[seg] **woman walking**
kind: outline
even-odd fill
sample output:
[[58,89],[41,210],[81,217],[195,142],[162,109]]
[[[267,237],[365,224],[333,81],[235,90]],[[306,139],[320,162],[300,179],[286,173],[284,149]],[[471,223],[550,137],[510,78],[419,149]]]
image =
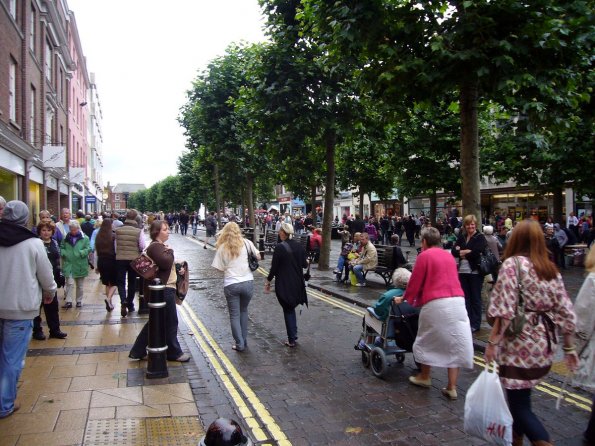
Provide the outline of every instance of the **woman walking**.
[[232,334],[235,343],[231,348],[238,352],[244,351],[247,346],[248,324],[248,306],[253,295],[254,287],[254,279],[253,274],[248,265],[248,253],[259,256],[259,252],[251,241],[243,238],[240,228],[236,223],[230,222],[223,227],[216,243],[216,251],[212,266],[217,269],[224,272],[224,294],[227,301]]
[[479,272],[480,255],[488,245],[485,236],[477,231],[477,221],[475,216],[471,214],[465,217],[463,221],[463,226],[464,230],[459,233],[457,240],[452,249],[452,253],[455,258],[459,258],[459,280],[464,293],[467,311],[470,321],[472,332],[474,333],[479,331],[481,327],[482,313],[482,307],[481,292],[483,284],[483,277]]
[[[59,287],[64,286],[60,279],[61,274],[60,265],[60,250],[57,242],[53,237],[56,230],[55,224],[50,220],[44,220],[36,226],[38,236],[43,242],[53,270],[54,279]],[[56,292],[51,303],[42,302],[47,324],[49,329],[49,338],[63,339],[67,337],[66,333],[62,332],[60,326],[58,300]],[[33,325],[33,332],[32,337],[37,340],[45,340],[46,337],[41,326],[41,316],[39,315],[34,318]]]
[[102,222],[98,232],[95,236],[95,241],[94,245],[97,255],[97,265],[100,275],[101,281],[105,288],[106,299],[104,300],[107,312],[111,312],[114,308],[112,301],[113,296],[117,288],[117,268],[115,248],[115,235],[112,229],[112,219],[106,217]]
[[66,309],[72,308],[72,292],[76,282],[76,308],[82,307],[84,281],[88,274],[89,267],[88,260],[88,255],[90,251],[90,243],[89,239],[81,230],[78,220],[71,220],[69,224],[70,231],[66,235],[61,244],[61,255],[63,259],[63,271],[66,279],[65,292],[66,304],[62,307]]
[[[177,337],[178,325],[176,302],[176,286],[177,276],[173,250],[165,243],[169,237],[169,226],[165,220],[155,220],[150,227],[149,233],[152,241],[146,249],[146,253],[158,267],[157,277],[165,287],[164,294],[165,304],[165,325],[167,349],[167,359],[171,361],[186,362],[190,360],[190,356],[183,353]],[[129,359],[144,359],[147,355],[146,350],[148,343],[148,321],[139,334],[129,354]]]
[[417,336],[413,348],[415,360],[419,363],[421,371],[418,375],[409,377],[409,381],[414,385],[427,388],[431,387],[431,367],[448,367],[448,383],[441,393],[450,400],[456,400],[458,396],[456,388],[460,367],[473,368],[473,343],[462,290],[457,275],[456,264],[452,256],[441,248],[441,236],[437,228],[427,227],[420,232],[422,250],[417,259],[404,296],[395,298],[395,303],[400,303],[404,300],[414,307],[421,307]]
[[265,284],[265,293],[270,293],[271,281],[275,278],[275,293],[278,300],[283,309],[284,318],[287,334],[286,347],[295,348],[298,337],[297,320],[295,309],[298,305],[308,304],[303,273],[303,269],[307,268],[308,264],[304,248],[298,243],[293,240],[293,226],[289,223],[282,222],[280,226],[279,235],[281,242],[276,245],[272,259],[271,268]]
[[[551,444],[549,435],[541,422],[531,410],[531,391],[548,373],[553,361],[557,345],[557,330],[563,334],[564,343],[563,347],[566,364],[570,370],[575,370],[578,363],[573,334],[575,329],[576,317],[561,276],[553,262],[549,261],[543,232],[538,222],[525,219],[516,226],[506,246],[498,280],[492,293],[487,315],[495,319],[485,352],[485,363],[498,362],[501,381],[506,390],[508,403],[513,419],[513,446],[523,445],[523,437],[527,436],[533,445],[547,446]],[[507,335],[506,331],[515,317],[521,295],[525,306],[526,321],[519,336]]]

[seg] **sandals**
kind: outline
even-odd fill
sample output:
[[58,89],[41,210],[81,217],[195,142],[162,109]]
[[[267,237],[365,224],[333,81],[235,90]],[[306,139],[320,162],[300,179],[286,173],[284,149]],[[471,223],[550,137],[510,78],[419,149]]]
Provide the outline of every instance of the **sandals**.
[[109,312],[113,311],[114,307],[113,305],[110,305],[109,301],[106,299],[104,299],[104,300],[106,307],[107,312]]

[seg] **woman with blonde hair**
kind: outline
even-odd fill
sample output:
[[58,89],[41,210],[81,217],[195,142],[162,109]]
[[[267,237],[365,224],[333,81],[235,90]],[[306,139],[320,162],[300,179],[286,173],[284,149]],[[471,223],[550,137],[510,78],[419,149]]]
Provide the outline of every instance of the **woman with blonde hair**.
[[[546,446],[551,444],[549,435],[541,422],[531,410],[531,390],[549,373],[556,351],[559,330],[563,335],[563,348],[565,361],[569,370],[575,370],[578,363],[574,342],[576,317],[561,276],[554,264],[549,260],[544,235],[539,223],[532,220],[525,220],[516,225],[506,246],[498,279],[493,289],[487,315],[495,319],[485,351],[485,359],[488,364],[495,360],[499,363],[499,373],[502,384],[506,390],[508,403],[513,419],[513,446],[522,445],[524,435],[535,445]],[[517,315],[519,300],[522,296],[525,308],[526,321],[518,335],[507,334],[506,330]]]
[[[578,369],[575,375],[574,384],[585,388],[591,391],[595,391],[595,336],[593,336],[595,329],[595,311],[592,310],[595,306],[595,246],[592,246],[587,256],[585,264],[585,268],[588,274],[584,281],[575,301],[575,312],[577,316],[576,332],[577,340],[577,349],[580,361]],[[595,398],[592,405],[590,420],[584,434],[584,441],[588,444],[595,444]]]
[[254,287],[254,278],[248,264],[248,257],[249,253],[259,257],[259,252],[251,241],[243,238],[242,233],[238,225],[233,222],[229,222],[222,228],[216,243],[216,251],[212,266],[224,273],[224,293],[228,307],[232,334],[235,343],[231,348],[238,352],[244,351],[247,346],[248,324],[248,306],[253,295]]

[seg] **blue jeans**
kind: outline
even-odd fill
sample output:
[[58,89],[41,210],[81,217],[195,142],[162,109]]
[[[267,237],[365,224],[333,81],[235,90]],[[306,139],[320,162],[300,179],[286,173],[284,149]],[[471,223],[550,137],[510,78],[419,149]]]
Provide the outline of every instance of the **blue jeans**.
[[198,224],[194,223],[192,225],[192,230],[193,236],[196,236],[197,230],[197,225]]
[[295,308],[288,310],[284,308],[283,311],[284,315],[284,319],[286,327],[288,341],[293,344],[297,338],[297,319],[296,315]]
[[517,434],[527,436],[531,442],[536,442],[540,440],[549,442],[549,435],[541,422],[532,411],[531,406],[531,389],[520,389],[516,390],[506,389],[507,397],[510,411],[513,418],[513,431]]
[[341,271],[341,272],[343,271],[346,260],[346,257],[340,254],[337,265],[337,270]]
[[17,393],[17,383],[24,366],[25,357],[32,332],[33,320],[12,320],[0,318],[0,417],[6,416],[13,412]]
[[254,287],[254,282],[252,280],[233,284],[224,287],[224,294],[226,298],[229,312],[232,335],[234,339],[237,350],[243,350],[247,347],[248,317],[248,305],[253,295]]
[[363,265],[358,265],[360,264],[353,266],[353,271],[357,279],[358,283],[365,283],[365,279],[363,273]]
[[459,274],[459,278],[461,286],[464,292],[466,307],[472,330],[477,330],[481,328],[482,312],[482,307],[481,292],[484,279],[482,275],[479,274],[464,273]]

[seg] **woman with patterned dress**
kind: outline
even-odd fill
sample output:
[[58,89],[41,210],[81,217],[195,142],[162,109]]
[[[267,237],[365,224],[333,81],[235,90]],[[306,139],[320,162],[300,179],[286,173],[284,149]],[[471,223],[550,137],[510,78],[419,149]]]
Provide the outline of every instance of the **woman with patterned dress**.
[[[546,446],[551,444],[549,435],[541,422],[531,410],[531,391],[549,372],[557,347],[557,331],[563,334],[565,362],[570,370],[576,370],[578,359],[574,345],[574,335],[576,319],[572,304],[566,292],[562,278],[555,265],[549,260],[542,229],[537,221],[525,220],[518,224],[506,246],[497,282],[492,293],[487,315],[495,319],[485,352],[485,361],[490,364],[494,359],[498,362],[501,381],[506,390],[509,407],[513,418],[513,446],[523,445],[523,437],[527,436],[533,445]],[[510,336],[505,333],[516,313],[519,291],[522,295],[525,306],[526,322],[518,336]]]

